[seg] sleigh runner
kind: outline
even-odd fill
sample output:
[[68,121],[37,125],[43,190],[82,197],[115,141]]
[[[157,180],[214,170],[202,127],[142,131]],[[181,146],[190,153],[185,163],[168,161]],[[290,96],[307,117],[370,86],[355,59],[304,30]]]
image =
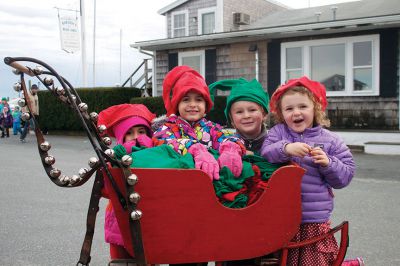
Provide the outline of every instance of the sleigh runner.
[[[46,173],[57,186],[72,187],[83,185],[96,171],[96,179],[94,183],[88,212],[86,233],[78,265],[89,265],[90,261],[91,245],[101,192],[103,185],[113,188],[109,196],[116,214],[125,245],[128,252],[136,258],[130,261],[139,265],[206,262],[215,260],[219,266],[225,261],[245,259],[259,257],[281,249],[279,265],[285,265],[288,249],[310,244],[341,230],[341,239],[340,250],[334,265],[340,265],[344,258],[348,243],[348,222],[343,223],[326,234],[303,242],[290,242],[298,230],[301,220],[301,179],[305,169],[292,165],[281,167],[272,174],[267,187],[256,203],[242,209],[230,209],[219,203],[208,176],[201,170],[130,168],[132,159],[128,154],[119,159],[115,159],[113,150],[109,148],[111,141],[104,133],[105,128],[96,124],[97,113],[88,113],[88,105],[82,102],[72,85],[46,64],[36,59],[24,57],[18,58],[7,57],[3,61],[15,69],[14,73],[20,76],[21,81],[15,84],[14,89],[26,92],[24,75],[37,77],[55,97],[72,108],[79,117],[97,156],[89,159],[89,168],[81,168],[77,175],[67,176],[53,166],[55,158],[48,153],[52,146],[44,138],[37,121],[28,112],[21,115],[24,120],[34,119],[39,152]],[[38,64],[40,68],[32,68],[19,65],[20,61]],[[19,105],[26,106],[31,110],[30,101],[20,100]],[[52,75],[61,87],[57,87],[53,79],[48,77],[43,79],[42,75]]]

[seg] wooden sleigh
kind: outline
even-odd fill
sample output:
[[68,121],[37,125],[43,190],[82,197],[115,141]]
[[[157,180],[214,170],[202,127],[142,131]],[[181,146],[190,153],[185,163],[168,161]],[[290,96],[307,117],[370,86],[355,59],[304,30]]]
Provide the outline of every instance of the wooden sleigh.
[[[136,208],[143,214],[136,224],[132,224],[132,218],[129,211],[122,208],[116,193],[111,193],[110,198],[115,211],[127,250],[131,255],[136,254],[135,261],[136,265],[157,264],[171,264],[216,261],[216,265],[222,265],[223,261],[239,260],[259,257],[282,249],[279,265],[286,265],[286,258],[288,249],[312,243],[338,231],[342,229],[340,252],[334,265],[340,265],[344,258],[348,243],[348,223],[346,222],[333,229],[327,234],[303,243],[294,243],[290,242],[298,230],[301,220],[301,180],[305,170],[294,165],[282,167],[275,171],[269,181],[266,190],[253,205],[240,209],[230,209],[219,203],[209,178],[206,174],[198,170],[162,169],[130,169],[137,178],[138,182],[133,186],[124,180],[121,169],[115,168],[110,170],[122,194],[137,193],[141,196]],[[104,177],[105,185],[111,185],[108,179]]]
[[[109,194],[127,250],[136,259],[128,261],[140,266],[151,264],[171,264],[215,261],[220,266],[224,261],[239,260],[260,257],[275,251],[281,250],[279,265],[286,265],[287,253],[289,249],[311,244],[341,230],[340,251],[333,266],[339,266],[343,260],[348,246],[348,223],[344,222],[326,234],[306,241],[294,243],[290,241],[298,230],[301,220],[301,179],[305,170],[293,165],[281,167],[273,173],[264,192],[254,204],[242,209],[229,209],[219,203],[209,178],[205,173],[199,170],[167,169],[129,169],[132,158],[126,155],[117,161],[113,156],[113,151],[108,147],[111,143],[110,138],[103,134],[105,129],[97,125],[97,113],[93,112],[89,113],[87,104],[82,102],[77,92],[69,82],[48,65],[37,59],[26,57],[5,57],[4,62],[14,68],[14,73],[20,76],[21,82],[15,84],[14,89],[28,95],[24,75],[38,78],[51,93],[75,112],[79,117],[97,156],[89,159],[89,168],[81,168],[77,175],[67,176],[54,166],[55,159],[49,152],[51,145],[45,139],[35,118],[31,115],[32,103],[23,99],[18,103],[21,107],[27,106],[29,111],[22,115],[22,120],[34,119],[39,154],[44,168],[52,183],[62,187],[76,187],[85,184],[93,173],[97,172],[88,209],[86,232],[78,265],[89,265],[92,240],[103,182],[113,188]],[[23,60],[40,66],[35,68],[19,65]],[[61,87],[57,87],[53,78],[40,78],[44,74],[53,76]],[[111,162],[119,168],[108,168]]]

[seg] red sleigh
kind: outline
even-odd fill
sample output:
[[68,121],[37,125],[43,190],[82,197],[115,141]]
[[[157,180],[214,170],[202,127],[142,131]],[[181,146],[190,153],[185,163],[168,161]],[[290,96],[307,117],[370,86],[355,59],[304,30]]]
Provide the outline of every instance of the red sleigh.
[[[228,209],[218,202],[212,185],[207,175],[198,170],[164,169],[128,169],[130,157],[120,160],[113,159],[113,151],[108,147],[111,143],[110,139],[104,135],[104,128],[96,126],[97,112],[89,113],[87,104],[81,101],[77,92],[68,81],[58,74],[50,66],[34,58],[22,57],[17,58],[5,57],[4,62],[14,68],[14,73],[20,75],[21,82],[15,84],[14,89],[28,95],[24,75],[35,76],[40,79],[46,88],[63,103],[72,108],[79,117],[97,156],[89,159],[89,169],[81,168],[77,175],[67,176],[54,166],[55,158],[48,153],[52,146],[45,139],[35,118],[28,112],[23,114],[23,120],[28,120],[32,117],[34,121],[39,154],[44,168],[51,181],[59,187],[75,187],[83,185],[97,171],[90,202],[87,219],[87,228],[78,265],[89,265],[92,240],[101,191],[104,182],[113,188],[109,196],[117,216],[119,226],[129,253],[134,256],[136,265],[188,263],[215,261],[220,265],[225,261],[238,260],[260,257],[276,251],[281,250],[279,265],[286,265],[287,253],[289,249],[311,244],[341,230],[340,250],[334,265],[339,266],[344,258],[348,243],[348,223],[344,222],[326,234],[306,241],[294,243],[290,241],[298,230],[301,219],[301,180],[304,170],[296,166],[284,166],[275,171],[269,181],[267,187],[256,203],[241,209]],[[41,79],[41,74],[52,75],[62,87],[56,87],[52,78]],[[32,68],[20,65],[21,61],[33,63],[43,67]],[[30,101],[20,100],[19,104],[32,110]],[[107,168],[109,161],[120,167]]]
[[[259,257],[282,249],[279,265],[286,265],[287,250],[312,243],[342,229],[341,238],[340,252],[334,265],[340,265],[344,258],[348,243],[348,223],[346,222],[333,229],[327,234],[303,243],[295,243],[290,241],[298,230],[301,219],[301,180],[304,170],[296,166],[286,166],[278,169],[272,176],[268,183],[268,187],[255,204],[241,209],[228,209],[218,202],[212,185],[208,176],[201,171],[196,170],[160,169],[130,169],[138,181],[133,187],[124,179],[121,169],[115,168],[110,170],[121,192],[126,195],[129,188],[135,199],[140,195],[140,199],[137,203],[137,208],[142,214],[136,225],[132,224],[131,213],[122,207],[116,194],[112,192],[110,196],[127,249],[130,254],[136,254],[136,265],[157,264],[171,264],[216,261],[217,265],[224,261],[236,260]],[[110,182],[107,178],[103,178],[105,182]]]

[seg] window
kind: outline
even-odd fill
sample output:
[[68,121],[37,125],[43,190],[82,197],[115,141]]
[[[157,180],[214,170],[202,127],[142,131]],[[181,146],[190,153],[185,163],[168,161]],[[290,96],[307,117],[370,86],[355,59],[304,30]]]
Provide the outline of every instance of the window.
[[346,38],[337,38],[311,41],[282,43],[281,48],[281,63],[282,83],[289,79],[301,77],[305,75],[326,85],[328,96],[369,95],[379,95],[379,35],[369,35]]
[[197,71],[204,77],[205,77],[205,54],[204,50],[200,51],[180,52],[178,56],[178,64],[181,65],[187,65],[191,67]]
[[201,34],[208,34],[215,33],[216,31],[216,8],[213,7],[211,8],[198,9],[198,33]]
[[180,37],[187,36],[188,34],[188,12],[186,11],[178,11],[180,12],[175,12],[171,13],[171,17],[172,23],[171,21],[172,27],[171,25],[172,31],[172,38],[176,37]]

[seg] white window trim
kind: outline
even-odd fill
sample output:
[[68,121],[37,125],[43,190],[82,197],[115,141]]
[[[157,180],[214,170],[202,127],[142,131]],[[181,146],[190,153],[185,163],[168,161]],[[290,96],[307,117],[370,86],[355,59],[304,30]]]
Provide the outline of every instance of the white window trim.
[[175,15],[179,15],[184,14],[185,16],[185,36],[188,36],[189,34],[189,14],[188,10],[182,10],[184,11],[179,11],[171,12],[171,37],[174,38],[174,28],[175,30],[174,23],[174,17]]
[[204,78],[205,76],[205,50],[200,50],[196,51],[180,52],[178,54],[178,65],[182,65],[182,58],[186,57],[199,56],[200,56],[200,72],[199,72]]
[[212,33],[216,33],[217,31],[217,25],[219,25],[219,23],[217,20],[221,19],[217,17],[217,8],[215,7],[210,7],[208,8],[198,9],[198,33],[199,35],[203,34],[202,21],[202,15],[206,13],[214,13],[215,25],[214,32]]
[[[373,35],[368,35],[349,37],[327,39],[306,41],[293,42],[281,43],[281,83],[283,83],[287,80],[286,75],[286,48],[301,47],[302,49],[302,63],[303,75],[310,76],[311,71],[310,60],[310,50],[311,46],[341,44],[345,44],[346,87],[344,91],[327,91],[327,96],[378,96],[380,91],[379,83],[380,77],[379,73],[380,69],[380,58],[379,54],[380,48],[379,34],[375,34]],[[353,43],[358,42],[362,42],[365,41],[372,41],[372,90],[368,91],[354,91],[353,84]]]

